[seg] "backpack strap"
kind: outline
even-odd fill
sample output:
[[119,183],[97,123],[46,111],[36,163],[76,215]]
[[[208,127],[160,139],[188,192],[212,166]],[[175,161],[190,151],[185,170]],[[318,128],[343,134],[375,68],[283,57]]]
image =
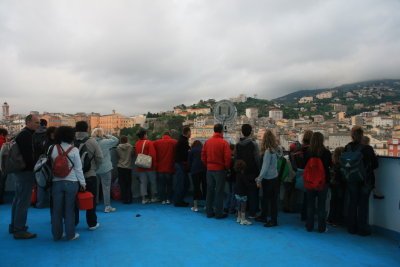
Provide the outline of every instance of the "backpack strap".
[[68,157],[69,152],[75,147],[71,145],[67,150],[68,151],[64,151],[60,144],[57,144],[57,149],[59,154],[64,154],[71,163],[72,165],[71,170],[74,166],[74,165],[73,161]]
[[142,151],[141,154],[143,154],[145,146],[145,144],[147,140],[146,139],[143,143],[142,147]]

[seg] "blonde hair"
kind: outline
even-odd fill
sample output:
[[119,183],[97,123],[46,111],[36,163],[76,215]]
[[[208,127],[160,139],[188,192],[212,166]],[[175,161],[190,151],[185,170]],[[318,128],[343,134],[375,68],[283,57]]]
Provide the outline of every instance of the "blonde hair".
[[278,144],[277,140],[275,136],[272,132],[271,130],[266,130],[266,132],[265,132],[262,140],[261,149],[262,154],[264,154],[266,150],[268,150],[272,153],[276,152],[277,148],[278,148]]
[[104,136],[104,132],[102,128],[95,128],[94,130],[93,128],[91,135],[92,137],[96,137],[103,138]]

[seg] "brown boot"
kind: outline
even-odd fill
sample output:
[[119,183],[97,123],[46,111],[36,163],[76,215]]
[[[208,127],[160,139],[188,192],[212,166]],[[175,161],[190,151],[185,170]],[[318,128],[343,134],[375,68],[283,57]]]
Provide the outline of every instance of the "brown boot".
[[14,239],[31,239],[36,237],[38,235],[28,232],[17,232],[19,233],[14,233]]

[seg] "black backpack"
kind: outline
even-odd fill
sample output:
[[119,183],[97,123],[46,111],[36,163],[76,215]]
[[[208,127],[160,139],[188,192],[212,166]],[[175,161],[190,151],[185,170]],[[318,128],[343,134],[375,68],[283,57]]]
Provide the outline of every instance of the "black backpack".
[[74,145],[74,146],[78,148],[82,164],[82,169],[83,173],[84,173],[88,172],[91,168],[91,164],[94,157],[94,155],[90,155],[89,151],[88,151],[86,143],[89,139],[89,137],[85,137],[84,139],[79,140],[75,140]]

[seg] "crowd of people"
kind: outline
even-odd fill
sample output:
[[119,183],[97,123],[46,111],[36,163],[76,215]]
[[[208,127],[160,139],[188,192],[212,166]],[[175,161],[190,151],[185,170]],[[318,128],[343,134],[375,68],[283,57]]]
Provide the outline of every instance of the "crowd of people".
[[[122,203],[133,204],[132,187],[132,169],[135,168],[140,182],[141,204],[160,202],[164,205],[172,204],[176,207],[190,207],[187,198],[190,184],[192,184],[193,199],[192,212],[199,212],[203,207],[207,218],[225,219],[231,214],[236,214],[239,225],[250,225],[261,221],[265,227],[278,227],[280,190],[283,183],[283,212],[290,213],[300,212],[307,231],[313,231],[316,217],[318,233],[328,232],[327,224],[334,226],[346,226],[349,233],[364,236],[372,234],[368,224],[368,202],[375,183],[374,169],[378,167],[377,158],[362,128],[357,126],[351,130],[352,141],[344,147],[337,147],[332,154],[324,145],[324,136],[320,132],[304,131],[302,143],[296,142],[290,145],[289,153],[286,155],[273,131],[267,129],[259,145],[252,137],[252,125],[246,124],[241,126],[242,137],[236,145],[230,144],[223,137],[223,124],[214,125],[214,135],[203,144],[197,139],[190,145],[191,129],[185,126],[178,140],[171,138],[170,133],[166,131],[160,140],[149,141],[146,130],[138,131],[138,140],[134,146],[129,143],[127,136],[117,137],[105,134],[101,128],[94,128],[90,134],[88,124],[84,121],[77,122],[75,128],[66,126],[46,128],[47,122],[29,114],[26,118],[26,127],[14,138],[25,164],[21,170],[10,174],[14,176],[15,192],[11,213],[9,232],[16,239],[36,238],[36,234],[28,232],[27,215],[35,182],[34,167],[37,160],[44,155],[51,158],[53,175],[50,196],[51,227],[54,240],[66,239],[73,240],[79,237],[74,228],[79,221],[79,211],[76,204],[77,191],[87,191],[93,194],[93,208],[86,210],[86,221],[89,230],[95,230],[100,226],[96,214],[98,194],[102,194],[105,213],[115,212],[116,208],[112,207],[110,198],[113,166],[110,153],[110,148],[115,148],[118,156],[117,170]],[[354,179],[354,173],[346,173],[343,156],[356,159],[359,178]],[[36,207],[42,207],[47,189],[38,187]],[[2,173],[0,184],[0,201],[2,201],[7,174]],[[0,147],[8,141],[6,129],[0,129]],[[328,190],[330,190],[329,215],[326,210]],[[138,158],[144,159],[148,165],[138,164]],[[101,184],[101,193],[98,187],[98,179]],[[87,154],[83,162],[83,150]]]

